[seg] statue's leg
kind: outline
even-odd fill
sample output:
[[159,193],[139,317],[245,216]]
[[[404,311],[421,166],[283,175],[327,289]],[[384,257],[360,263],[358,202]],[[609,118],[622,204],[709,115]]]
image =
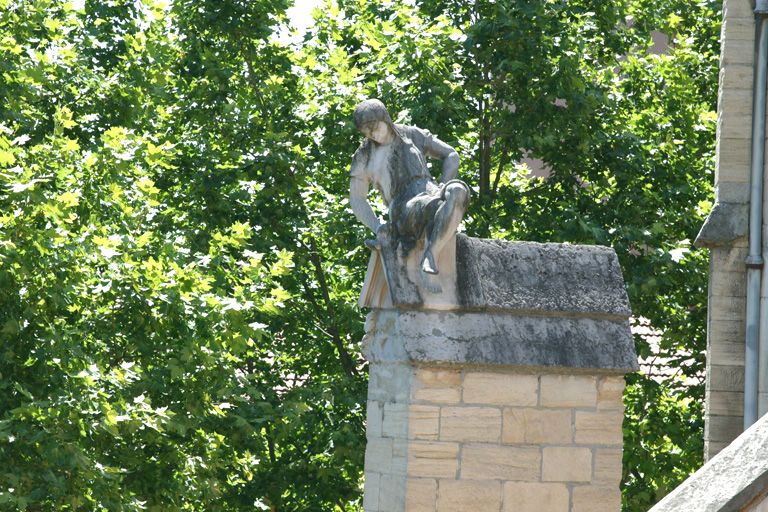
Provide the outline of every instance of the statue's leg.
[[436,259],[445,244],[454,234],[466,210],[469,197],[469,191],[464,184],[456,182],[447,184],[444,194],[446,199],[439,207],[436,212],[432,228],[427,235],[427,243],[421,265],[422,271],[431,274],[438,274],[439,270],[436,263]]

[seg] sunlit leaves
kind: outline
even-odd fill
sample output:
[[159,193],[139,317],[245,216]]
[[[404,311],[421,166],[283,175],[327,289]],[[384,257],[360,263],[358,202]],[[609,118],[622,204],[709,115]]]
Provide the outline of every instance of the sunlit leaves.
[[16,161],[14,154],[10,151],[4,150],[0,150],[0,166],[8,166],[13,165]]
[[[205,111],[182,120],[178,113],[218,102],[218,91],[203,91],[178,72],[179,56],[185,53],[168,7],[153,3],[126,5],[34,2],[0,12],[0,41],[12,59],[4,64],[5,80],[0,87],[4,130],[0,143],[0,262],[2,362],[0,372],[4,441],[0,441],[0,461],[14,473],[0,472],[1,501],[23,508],[137,510],[174,503],[180,509],[210,510],[213,501],[238,509],[281,498],[284,491],[264,489],[259,483],[280,471],[281,463],[258,466],[254,461],[268,457],[267,434],[251,425],[281,423],[284,381],[271,371],[278,359],[273,341],[291,327],[279,318],[295,296],[284,282],[294,267],[292,254],[278,238],[262,243],[256,235],[271,212],[254,208],[267,180],[243,169],[243,155],[258,139],[217,126],[207,142],[194,132],[212,120]],[[275,78],[266,86],[278,98],[288,86],[278,65],[254,60],[249,65],[273,68]],[[234,118],[262,97],[255,91],[221,110]],[[247,188],[228,189],[228,178],[217,184],[208,181],[214,168],[220,176],[235,172],[234,183],[249,183]],[[281,434],[279,443],[302,443],[323,431],[317,429],[294,438]],[[268,17],[272,14],[263,6],[241,4],[239,12]],[[267,417],[249,403],[270,400],[273,411]],[[222,193],[218,210],[204,198],[211,192]],[[280,159],[281,144],[270,144],[270,158]],[[263,126],[250,122],[242,126],[261,134]],[[237,477],[247,465],[249,478]]]

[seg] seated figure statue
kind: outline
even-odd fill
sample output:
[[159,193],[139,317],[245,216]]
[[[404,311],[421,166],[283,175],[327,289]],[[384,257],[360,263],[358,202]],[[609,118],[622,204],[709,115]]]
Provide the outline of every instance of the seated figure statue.
[[[420,261],[421,273],[429,275],[439,274],[438,257],[445,244],[452,238],[467,208],[470,190],[466,184],[458,179],[459,156],[454,149],[427,131],[417,127],[394,124],[383,103],[375,98],[359,103],[354,112],[354,121],[357,128],[366,138],[354,154],[350,174],[350,205],[357,218],[377,235],[376,240],[366,242],[372,249],[380,249],[385,242],[399,248],[401,256],[407,256],[421,238],[425,237],[424,251]],[[367,200],[370,185],[378,190],[389,210],[389,223],[382,224]],[[434,181],[428,170],[425,156],[442,160],[442,175],[439,185]]]

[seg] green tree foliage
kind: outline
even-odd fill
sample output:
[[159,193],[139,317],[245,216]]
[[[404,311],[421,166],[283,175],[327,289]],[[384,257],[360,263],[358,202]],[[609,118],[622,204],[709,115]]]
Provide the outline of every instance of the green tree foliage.
[[[380,96],[402,120],[430,129],[459,149],[464,158],[461,173],[477,190],[465,227],[470,235],[516,239],[610,245],[619,253],[634,313],[662,333],[657,347],[638,335],[637,346],[640,356],[668,359],[674,375],[661,380],[637,373],[628,377],[624,486],[624,509],[644,511],[701,464],[703,447],[702,399],[705,340],[706,253],[690,247],[709,205],[713,165],[720,4],[716,1],[684,2],[509,1],[438,1],[410,4],[349,1],[326,4],[303,48],[308,121],[322,127],[342,125],[357,100],[369,96]],[[323,138],[324,153],[349,155],[349,142],[335,133]],[[519,163],[525,157],[538,159],[545,166],[547,178],[531,178],[529,169]],[[653,38],[666,37],[669,45],[660,55],[652,52]]]
[[[553,0],[383,2],[327,1],[303,41],[290,47],[274,38],[290,1],[200,0],[63,3],[51,0],[0,0],[0,351],[0,510],[359,510],[364,440],[365,369],[359,354],[363,315],[355,306],[368,255],[361,242],[368,234],[353,221],[346,199],[349,159],[359,139],[349,120],[354,105],[364,97],[380,96],[399,120],[428,128],[458,149],[463,158],[461,174],[476,190],[465,227],[474,236],[612,245],[620,256],[634,312],[663,333],[658,348],[637,337],[638,352],[668,357],[679,376],[659,381],[637,374],[628,377],[624,495],[625,510],[645,510],[702,462],[701,385],[682,385],[703,372],[705,254],[689,247],[708,207],[712,166],[719,23],[718,2]],[[671,46],[662,56],[649,53],[652,30],[667,33]],[[522,157],[541,159],[549,176],[531,179]]]
[[313,224],[302,198],[307,178],[294,167],[302,158],[302,127],[293,114],[299,99],[289,51],[269,38],[288,2],[193,1],[68,3],[41,1],[0,1],[1,80],[0,85],[0,347],[0,510],[344,510],[359,497],[359,474],[362,463],[364,382],[351,346],[362,334],[349,292],[336,284],[344,277],[324,277],[330,265],[317,250],[308,226]]

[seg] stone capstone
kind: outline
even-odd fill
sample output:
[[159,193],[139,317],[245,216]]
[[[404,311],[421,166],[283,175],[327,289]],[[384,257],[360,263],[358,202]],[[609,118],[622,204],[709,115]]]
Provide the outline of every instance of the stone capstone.
[[521,368],[566,368],[570,371],[596,371],[602,374],[623,374],[639,369],[628,319],[631,313],[616,253],[608,247],[487,240],[458,235],[456,241],[457,305],[449,310],[429,309],[415,299],[418,295],[398,285],[392,289],[393,307],[372,309],[366,329],[366,356],[369,361],[400,361],[415,364],[501,366]]
[[648,512],[677,512],[683,510],[687,512],[734,512],[744,510],[744,506],[763,495],[768,489],[768,415],[760,419],[662,500]]

